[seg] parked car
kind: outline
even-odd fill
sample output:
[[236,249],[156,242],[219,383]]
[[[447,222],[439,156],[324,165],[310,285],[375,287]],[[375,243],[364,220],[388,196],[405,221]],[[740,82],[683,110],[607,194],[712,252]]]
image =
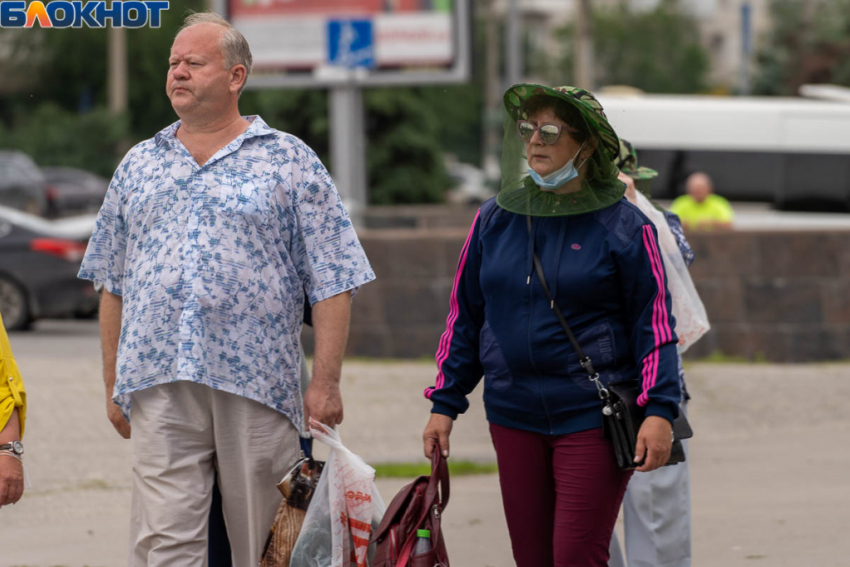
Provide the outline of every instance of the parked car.
[[452,185],[446,193],[446,199],[448,203],[471,205],[480,205],[496,193],[488,184],[483,170],[470,164],[460,162],[452,158],[446,158],[446,170]]
[[48,188],[45,178],[32,159],[22,152],[11,150],[0,150],[0,204],[36,215],[42,215],[46,213]]
[[88,316],[97,312],[98,295],[92,284],[76,277],[96,220],[96,214],[55,221],[51,221],[0,205],[0,308],[5,326],[10,330],[26,329],[35,319],[68,316]]
[[54,217],[63,216],[70,213],[97,212],[102,204],[110,181],[89,171],[67,167],[43,167],[41,170],[48,184],[47,197],[48,216]]

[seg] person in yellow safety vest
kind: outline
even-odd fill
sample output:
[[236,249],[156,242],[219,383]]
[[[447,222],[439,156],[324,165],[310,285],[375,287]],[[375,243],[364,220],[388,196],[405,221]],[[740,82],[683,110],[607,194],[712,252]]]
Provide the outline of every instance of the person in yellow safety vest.
[[686,184],[687,194],[679,197],[673,201],[670,211],[679,216],[686,230],[731,230],[734,219],[734,212],[728,200],[714,193],[713,183],[708,175],[704,173],[694,173],[688,177]]
[[24,434],[26,411],[26,394],[22,380],[12,353],[6,332],[0,316],[0,507],[18,502],[24,492],[23,447],[21,440]]

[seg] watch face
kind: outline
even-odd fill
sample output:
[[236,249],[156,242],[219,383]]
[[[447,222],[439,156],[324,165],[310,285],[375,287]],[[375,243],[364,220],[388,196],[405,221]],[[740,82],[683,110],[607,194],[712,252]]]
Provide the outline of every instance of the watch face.
[[13,451],[19,455],[22,455],[24,452],[23,444],[21,442],[17,441],[12,441]]

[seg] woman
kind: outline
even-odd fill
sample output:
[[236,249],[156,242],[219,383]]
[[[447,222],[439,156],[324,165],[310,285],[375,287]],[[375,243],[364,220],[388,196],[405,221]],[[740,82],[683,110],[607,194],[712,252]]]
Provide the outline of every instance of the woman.
[[613,163],[620,145],[598,102],[590,93],[573,87],[552,88],[535,85],[516,85],[505,93],[506,129],[502,162],[502,189],[497,198],[482,205],[460,256],[447,325],[436,356],[439,371],[435,386],[425,393],[434,406],[423,435],[426,457],[436,448],[448,456],[452,421],[469,406],[466,397],[485,375],[484,401],[498,462],[503,500],[516,564],[520,567],[604,566],[616,516],[631,473],[617,468],[611,443],[603,435],[600,395],[579,361],[542,288],[534,268],[534,256],[538,254],[551,294],[604,383],[638,377],[644,388],[639,400],[648,414],[638,434],[638,471],[658,469],[670,456],[672,420],[677,416],[680,394],[670,300],[653,225],[623,197],[624,189]]
[[23,449],[21,441],[24,431],[26,412],[26,394],[22,380],[12,353],[1,317],[0,318],[0,507],[18,502],[24,492],[24,474],[22,461]]

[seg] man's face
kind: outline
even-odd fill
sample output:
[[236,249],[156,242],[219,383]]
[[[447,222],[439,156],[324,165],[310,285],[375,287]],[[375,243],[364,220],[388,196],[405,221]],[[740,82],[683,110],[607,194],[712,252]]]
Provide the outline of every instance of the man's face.
[[186,29],[177,36],[172,46],[166,85],[167,94],[176,113],[182,118],[187,114],[208,113],[223,113],[231,103],[236,93],[232,85],[232,72],[225,68],[220,39],[224,29],[220,26],[213,24],[199,24]]
[[712,191],[711,182],[703,176],[699,175],[695,175],[688,179],[686,188],[688,193],[696,202],[701,203],[707,198]]

